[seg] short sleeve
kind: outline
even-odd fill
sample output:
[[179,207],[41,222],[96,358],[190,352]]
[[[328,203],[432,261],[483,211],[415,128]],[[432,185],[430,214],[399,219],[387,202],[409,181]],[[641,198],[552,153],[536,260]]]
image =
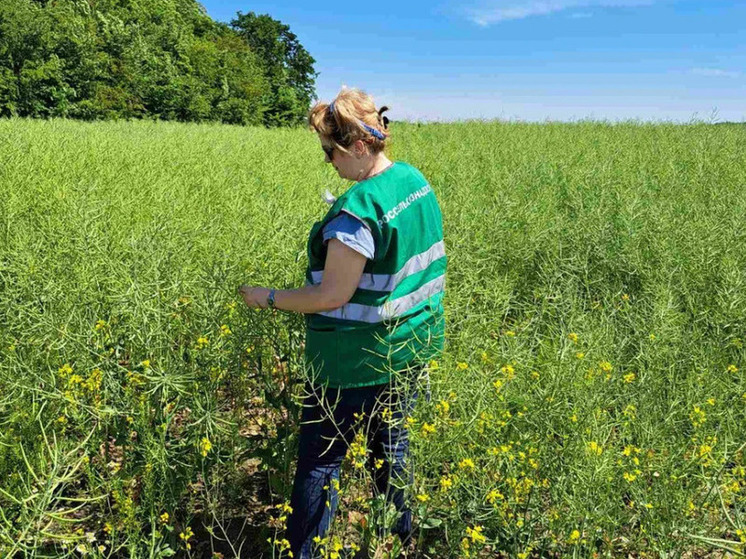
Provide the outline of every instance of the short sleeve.
[[374,258],[375,251],[374,240],[371,232],[360,220],[347,213],[342,212],[325,226],[323,230],[323,242],[325,243],[332,238],[336,238],[346,245],[370,259]]

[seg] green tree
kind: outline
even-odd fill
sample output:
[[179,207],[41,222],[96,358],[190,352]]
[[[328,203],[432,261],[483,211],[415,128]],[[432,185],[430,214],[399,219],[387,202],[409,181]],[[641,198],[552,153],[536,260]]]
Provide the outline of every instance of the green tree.
[[239,12],[230,25],[243,37],[262,62],[271,89],[264,117],[268,126],[298,124],[304,120],[310,104],[315,94],[315,79],[317,75],[313,66],[315,60],[299,42],[297,37],[288,26],[268,15],[258,15],[253,12],[246,14]]
[[[64,116],[85,119],[142,118],[188,121],[219,121],[236,124],[287,125],[302,121],[313,94],[312,60],[286,26],[275,27],[281,49],[276,54],[288,58],[284,63],[269,63],[262,58],[269,52],[256,46],[267,44],[266,39],[251,41],[231,26],[213,21],[196,0],[0,0],[0,116],[14,115],[36,117]],[[310,82],[298,73],[304,60],[310,69]],[[265,16],[260,21],[275,21]]]

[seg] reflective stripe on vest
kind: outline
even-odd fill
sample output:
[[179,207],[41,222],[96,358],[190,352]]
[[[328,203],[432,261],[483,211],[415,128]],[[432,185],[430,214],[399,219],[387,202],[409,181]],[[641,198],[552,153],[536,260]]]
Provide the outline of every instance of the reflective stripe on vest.
[[[444,241],[442,240],[432,245],[429,249],[410,258],[396,274],[377,274],[363,273],[357,288],[367,290],[383,292],[393,292],[398,285],[407,277],[420,272],[426,269],[435,261],[445,256],[445,248]],[[323,275],[323,270],[311,272],[313,280],[312,284],[317,284],[321,283]]]
[[369,323],[377,323],[400,316],[435,294],[444,291],[445,285],[445,273],[426,283],[416,290],[404,296],[388,301],[380,306],[371,306],[354,303],[348,303],[337,309],[325,312],[314,313],[331,318],[346,320],[351,320]]

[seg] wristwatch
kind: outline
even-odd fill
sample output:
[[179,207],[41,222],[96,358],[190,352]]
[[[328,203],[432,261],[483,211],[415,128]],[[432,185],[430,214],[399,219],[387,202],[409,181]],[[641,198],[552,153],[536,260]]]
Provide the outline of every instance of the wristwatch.
[[269,294],[267,298],[267,308],[275,309],[275,289],[271,289]]

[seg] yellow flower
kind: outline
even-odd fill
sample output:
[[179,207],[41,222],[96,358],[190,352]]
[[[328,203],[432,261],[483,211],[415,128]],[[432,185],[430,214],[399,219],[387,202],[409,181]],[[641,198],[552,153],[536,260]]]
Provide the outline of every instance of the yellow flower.
[[431,498],[426,494],[418,494],[416,497],[418,500],[419,501],[423,503],[428,501]]
[[457,362],[456,368],[459,370],[464,370],[468,368],[468,363],[462,362]]
[[575,355],[577,359],[583,359],[585,357],[585,353],[581,352],[577,352]]
[[574,413],[570,417],[571,422],[576,423],[577,423],[578,419],[577,415],[578,414]]
[[483,362],[487,362],[488,360],[488,354],[484,351],[482,351],[481,356],[481,358]]
[[90,373],[88,378],[84,384],[87,389],[91,392],[97,393],[101,386],[103,377],[103,373],[100,369],[96,368]]
[[703,458],[710,454],[712,450],[712,446],[708,444],[701,444],[698,450],[699,458]]
[[423,423],[421,430],[421,433],[425,436],[435,433],[436,429],[434,424],[427,423]]
[[568,539],[568,543],[571,544],[575,544],[579,541],[581,533],[577,530],[573,530],[571,534]]
[[466,529],[467,536],[470,537],[472,542],[476,544],[484,544],[486,541],[486,537],[482,534],[483,528],[481,525],[477,525],[472,528],[468,527]]
[[186,549],[189,550],[191,549],[191,545],[188,540],[194,536],[194,534],[192,530],[191,527],[187,527],[187,529],[179,534],[180,539],[184,541]]
[[652,341],[654,341],[656,338],[655,334],[651,333],[649,336],[649,339]]
[[623,476],[626,481],[631,483],[633,481],[638,477],[636,475],[629,472],[624,472]]
[[374,464],[375,469],[379,469],[383,466],[384,462],[384,460],[379,458],[380,459],[375,459]]
[[610,362],[606,361],[601,361],[599,364],[600,369],[604,372],[609,373],[613,370],[613,367]]
[[632,420],[636,419],[636,415],[637,407],[632,404],[628,404],[623,411],[623,415],[628,418]]
[[274,539],[271,543],[282,552],[287,551],[289,557],[293,557],[293,553],[289,550],[290,548],[290,542],[286,539]]
[[501,372],[506,376],[506,380],[511,380],[515,375],[515,370],[513,366],[509,364],[507,364],[502,367],[501,368]]
[[586,444],[586,449],[589,453],[597,455],[601,455],[603,451],[603,449],[601,445],[600,445],[595,441],[591,441]]
[[202,336],[197,339],[197,343],[198,349],[201,349],[208,345],[209,345],[209,341],[207,337]]
[[151,364],[149,359],[148,359],[141,361],[141,366],[146,369],[150,368]]
[[167,512],[163,512],[159,517],[162,524],[168,524],[169,520],[169,513]]
[[441,492],[446,492],[453,487],[453,477],[449,475],[450,476],[445,476],[440,479],[439,483]]
[[224,324],[220,326],[220,335],[223,336],[227,336],[231,334],[232,332],[228,326]]
[[96,331],[100,331],[101,330],[107,326],[107,323],[103,320],[98,320],[95,325],[95,329]]
[[635,380],[636,376],[635,373],[631,373],[625,374],[623,378],[626,384],[627,383],[631,383]]
[[210,440],[206,437],[201,438],[200,447],[200,452],[203,457],[206,457],[209,452],[212,448],[212,444]]
[[627,301],[631,300],[629,295],[625,293],[625,294],[622,295],[622,300]]
[[474,462],[469,458],[465,458],[459,463],[459,467],[462,469],[469,469],[473,470],[475,467]]
[[391,409],[392,408],[386,407],[381,411],[381,417],[384,422],[389,423],[392,421],[393,417],[393,413]]
[[727,367],[727,372],[732,373],[737,373],[739,369],[734,365],[732,364]]
[[428,368],[431,370],[437,370],[439,367],[439,365],[437,361],[435,360],[430,360],[428,364]]
[[692,412],[691,411],[689,415],[692,425],[696,428],[700,426],[706,422],[706,415],[704,411],[700,407],[695,405]]
[[448,415],[448,414],[450,410],[450,403],[446,400],[441,400],[437,405],[436,403],[436,408],[440,415],[443,416]]
[[504,333],[506,337],[515,337],[516,333],[514,331],[510,330],[509,330]]
[[578,334],[574,333],[570,333],[568,336],[568,337],[573,343],[577,343],[579,339],[579,338]]
[[635,447],[632,445],[626,445],[622,452],[623,455],[629,457],[633,453],[639,453],[640,449]]
[[530,374],[531,376],[534,380],[538,380],[540,377],[540,373],[536,371],[532,371]]
[[493,489],[487,495],[485,499],[488,503],[493,504],[498,500],[503,500],[504,498],[503,494],[498,491]]
[[708,398],[707,401],[708,405],[713,406],[715,405],[715,398]]

